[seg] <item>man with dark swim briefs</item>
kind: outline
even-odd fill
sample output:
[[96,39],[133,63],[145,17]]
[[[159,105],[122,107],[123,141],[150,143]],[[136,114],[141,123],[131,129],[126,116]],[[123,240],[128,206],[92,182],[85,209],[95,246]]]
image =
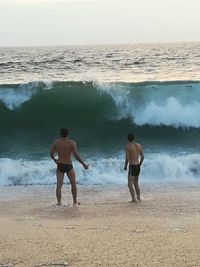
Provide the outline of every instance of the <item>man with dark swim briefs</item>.
[[[50,157],[52,158],[57,165],[56,175],[57,177],[56,198],[57,196],[58,205],[61,205],[61,191],[63,183],[64,176],[65,172],[69,179],[71,186],[71,190],[73,198],[73,205],[80,205],[81,203],[77,201],[77,194],[76,179],[74,170],[72,164],[71,156],[74,155],[75,159],[83,165],[84,169],[89,169],[88,165],[83,162],[78,153],[76,147],[76,143],[68,138],[69,131],[65,128],[60,129],[60,134],[61,138],[57,140],[55,140],[51,147],[50,153]],[[58,159],[55,158],[56,153],[58,155]]]
[[[134,134],[128,134],[128,143],[125,147],[126,154],[126,158],[125,163],[124,170],[127,170],[127,166],[129,162],[128,181],[128,185],[129,189],[132,199],[130,202],[132,203],[134,202],[141,201],[140,194],[140,190],[138,182],[139,178],[140,170],[140,168],[144,159],[144,154],[142,148],[140,144],[134,142]],[[137,199],[136,197],[137,194]]]

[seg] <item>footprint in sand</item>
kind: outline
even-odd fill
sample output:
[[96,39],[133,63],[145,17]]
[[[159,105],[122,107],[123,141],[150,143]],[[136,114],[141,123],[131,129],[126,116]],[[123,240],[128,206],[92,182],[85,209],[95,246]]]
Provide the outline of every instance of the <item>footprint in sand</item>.
[[35,265],[34,267],[44,267],[53,266],[51,267],[58,266],[68,266],[70,265],[66,262],[60,261],[59,262],[47,263],[43,263]]
[[185,232],[184,227],[180,225],[176,224],[172,224],[174,225],[170,225],[169,228],[171,232],[177,232],[175,231]]

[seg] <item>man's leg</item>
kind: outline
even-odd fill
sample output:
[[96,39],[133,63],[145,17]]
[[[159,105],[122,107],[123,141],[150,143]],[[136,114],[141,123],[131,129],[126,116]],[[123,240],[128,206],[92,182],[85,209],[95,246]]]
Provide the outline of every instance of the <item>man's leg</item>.
[[57,200],[57,204],[60,205],[61,205],[61,191],[63,183],[64,173],[63,173],[58,170],[56,171],[57,181],[56,194]]
[[67,173],[67,175],[70,181],[71,187],[71,191],[73,198],[73,205],[79,205],[82,203],[78,202],[77,201],[77,193],[76,180],[75,173],[73,169],[68,172],[70,173]]
[[139,178],[139,176],[138,176],[134,178],[134,185],[137,196],[137,200],[140,201],[141,201],[140,194],[140,190],[138,182]]
[[134,177],[129,175],[128,178],[128,186],[132,199],[131,203],[132,202],[137,202],[135,194],[135,191],[133,187]]

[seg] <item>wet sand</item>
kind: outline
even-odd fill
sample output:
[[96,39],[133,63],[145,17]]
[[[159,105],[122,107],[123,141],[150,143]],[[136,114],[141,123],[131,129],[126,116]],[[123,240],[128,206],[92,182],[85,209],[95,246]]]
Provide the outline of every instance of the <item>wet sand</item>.
[[65,185],[63,189],[63,207],[55,206],[55,186],[0,187],[0,266],[88,266],[158,267],[173,267],[200,266],[200,236],[199,232],[200,226],[200,184],[195,184],[188,186],[184,184],[163,184],[156,185],[146,184],[141,185],[143,200],[140,204],[129,204],[130,197],[126,186],[78,186],[79,198],[83,205],[73,208],[69,186]]

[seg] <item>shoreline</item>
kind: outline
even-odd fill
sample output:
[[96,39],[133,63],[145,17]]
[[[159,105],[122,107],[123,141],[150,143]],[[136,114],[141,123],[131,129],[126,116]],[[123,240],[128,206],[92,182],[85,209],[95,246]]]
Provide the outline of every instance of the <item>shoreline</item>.
[[200,246],[199,242],[200,212],[200,196],[199,183],[189,184],[168,183],[150,184],[141,183],[141,194],[144,200],[138,204],[129,204],[130,196],[126,185],[90,186],[78,186],[78,197],[83,205],[73,208],[71,195],[69,186],[65,184],[63,188],[63,207],[56,206],[55,191],[55,186],[20,186],[0,187],[0,266],[56,266],[59,262],[61,266],[86,266],[113,266],[138,267],[200,266]]

